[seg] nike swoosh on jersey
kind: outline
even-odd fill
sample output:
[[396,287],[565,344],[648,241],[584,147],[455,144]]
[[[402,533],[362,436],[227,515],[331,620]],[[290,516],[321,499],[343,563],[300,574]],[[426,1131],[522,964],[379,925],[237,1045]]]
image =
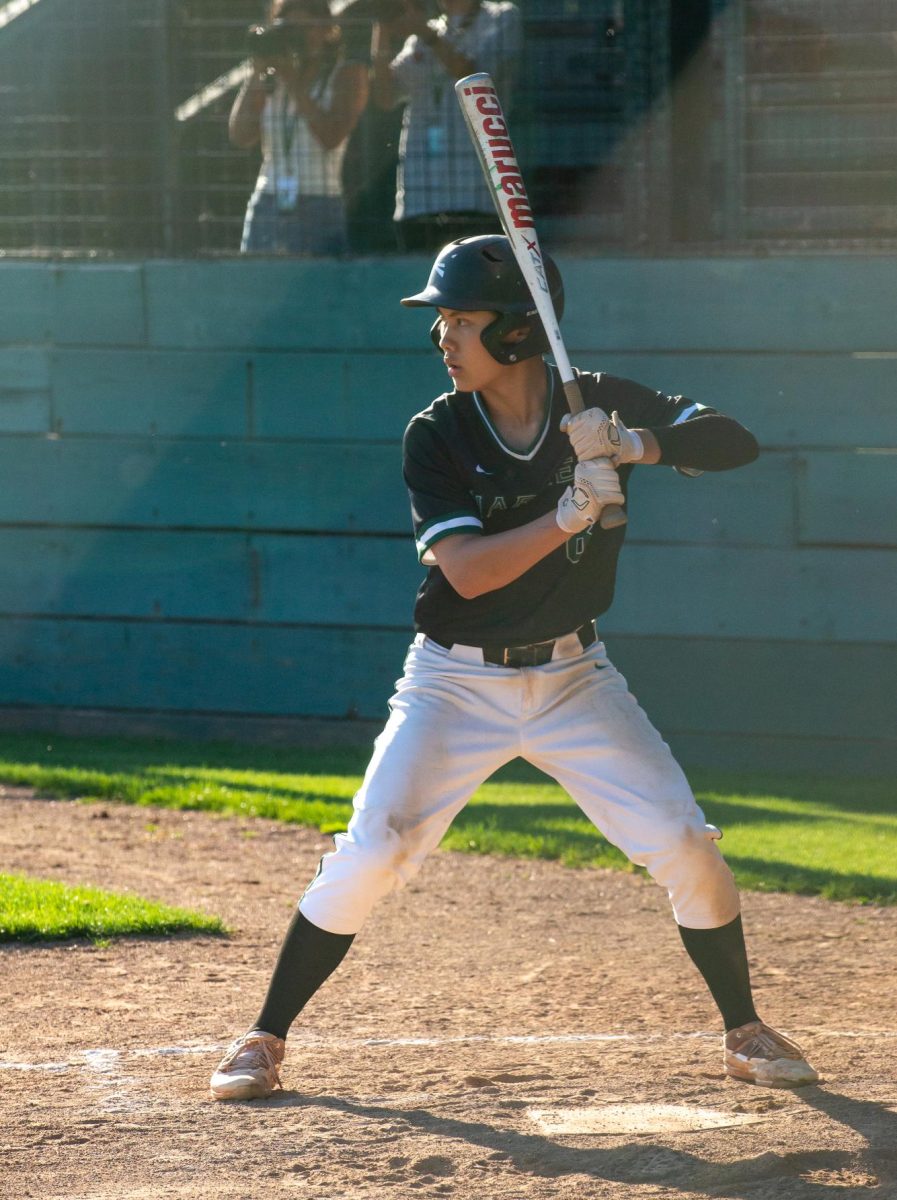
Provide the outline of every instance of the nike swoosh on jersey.
[[475,468],[476,472],[485,476],[493,475],[495,473],[493,471],[489,471],[483,468],[481,465],[477,464]]

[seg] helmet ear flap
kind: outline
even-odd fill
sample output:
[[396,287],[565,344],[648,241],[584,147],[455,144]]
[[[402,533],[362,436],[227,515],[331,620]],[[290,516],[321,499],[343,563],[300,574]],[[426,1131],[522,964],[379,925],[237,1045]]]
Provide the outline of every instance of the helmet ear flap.
[[[512,365],[526,358],[545,353],[550,347],[541,321],[537,314],[529,315],[510,313],[499,313],[495,319],[481,331],[480,340],[493,359],[503,365]],[[440,345],[442,317],[437,317],[429,331],[430,338],[438,352],[443,353]],[[529,333],[520,340],[510,343],[505,340],[513,331],[529,327]]]
[[[486,349],[495,360],[504,365],[510,365],[546,352],[549,348],[548,341],[541,321],[537,314],[529,315],[523,314],[503,313],[481,332],[481,340]],[[510,343],[505,340],[510,333],[528,327],[529,331],[521,340]]]

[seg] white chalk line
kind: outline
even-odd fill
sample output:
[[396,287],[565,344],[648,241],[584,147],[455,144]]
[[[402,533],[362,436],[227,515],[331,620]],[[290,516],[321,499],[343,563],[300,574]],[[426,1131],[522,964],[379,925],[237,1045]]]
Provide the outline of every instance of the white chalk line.
[[[518,1035],[471,1034],[442,1037],[414,1036],[395,1038],[327,1038],[307,1037],[294,1039],[297,1049],[357,1049],[387,1047],[422,1047],[435,1048],[454,1045],[525,1045],[538,1046],[592,1044],[623,1042],[643,1044],[681,1040],[718,1040],[721,1035],[717,1032],[700,1031],[691,1033],[669,1032],[652,1034],[630,1033],[605,1033]],[[79,1051],[66,1060],[34,1063],[0,1059],[0,1071],[46,1072],[85,1071],[96,1077],[100,1086],[130,1083],[130,1078],[123,1073],[122,1064],[128,1060],[185,1056],[204,1056],[224,1051],[229,1043],[200,1044],[148,1047],[120,1050],[109,1048],[96,1048]],[[886,1040],[897,1040],[897,1031],[892,1029],[840,1030],[814,1028],[802,1031],[813,1037]]]

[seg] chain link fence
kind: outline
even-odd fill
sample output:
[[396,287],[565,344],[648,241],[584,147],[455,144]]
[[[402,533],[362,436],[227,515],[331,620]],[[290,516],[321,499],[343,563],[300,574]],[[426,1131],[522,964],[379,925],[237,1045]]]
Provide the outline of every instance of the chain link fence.
[[[897,0],[518,0],[524,33],[511,128],[546,242],[589,250],[644,253],[743,251],[771,246],[867,249],[897,240]],[[259,170],[258,149],[238,150],[228,141],[228,115],[246,70],[246,27],[266,17],[259,0],[0,0],[0,253],[10,255],[177,256],[237,254],[246,206]],[[383,112],[370,101],[349,141],[341,169],[353,253],[394,252],[393,214],[401,108]],[[343,33],[362,60],[370,39],[370,21],[347,16]]]

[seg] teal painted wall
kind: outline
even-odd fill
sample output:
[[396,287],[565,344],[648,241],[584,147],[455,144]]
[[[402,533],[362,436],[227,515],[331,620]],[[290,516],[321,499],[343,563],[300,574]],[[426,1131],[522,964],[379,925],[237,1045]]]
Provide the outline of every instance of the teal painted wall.
[[[428,347],[426,314],[399,309],[396,298],[420,286],[423,260],[324,262],[1,263],[0,271],[0,707],[381,718],[401,663],[418,579],[400,467],[399,441],[407,419],[443,388],[442,367]],[[649,713],[686,761],[886,772],[896,767],[897,557],[897,323],[897,258],[562,260],[568,296],[565,332],[573,361],[716,405],[747,423],[764,446],[760,462],[742,471],[688,481],[664,469],[636,471],[617,600],[603,623],[604,639]]]

